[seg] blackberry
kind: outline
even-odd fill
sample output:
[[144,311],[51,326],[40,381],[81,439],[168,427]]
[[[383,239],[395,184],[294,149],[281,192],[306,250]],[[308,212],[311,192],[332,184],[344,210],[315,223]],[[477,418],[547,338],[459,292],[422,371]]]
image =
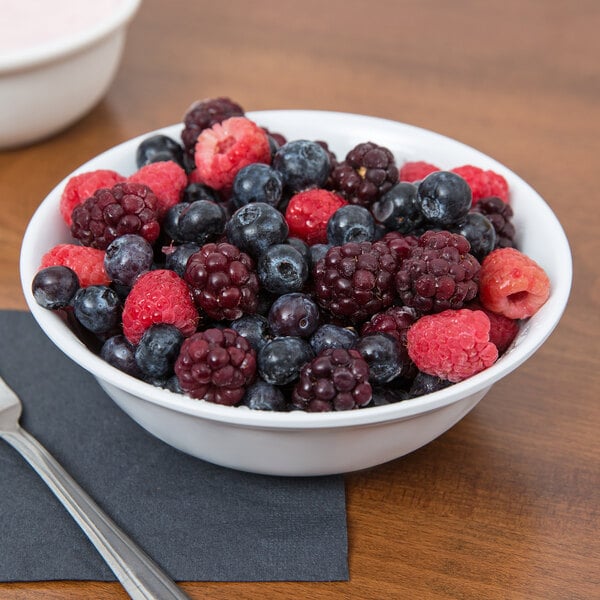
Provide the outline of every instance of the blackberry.
[[295,381],[298,377],[301,368],[315,356],[308,342],[300,337],[290,336],[281,336],[267,342],[258,353],[258,370],[261,377],[268,383],[276,385],[286,385]]
[[375,242],[350,243],[332,247],[323,259],[319,260],[314,269],[314,292],[318,304],[336,318],[345,322],[360,323],[391,305],[395,297],[394,282],[394,275],[397,269],[397,262],[389,248],[383,241]]
[[461,176],[449,171],[436,171],[424,178],[418,186],[418,204],[421,212],[430,226],[445,228],[461,221],[468,213],[472,203],[472,194],[470,186]]
[[213,243],[205,244],[199,251],[191,255],[187,262],[184,279],[190,287],[196,306],[211,318],[218,320],[226,319],[231,320],[238,319],[244,314],[254,313],[257,307],[259,284],[252,259],[233,245],[224,242],[219,244]]
[[320,319],[319,309],[317,305],[311,297],[305,294],[297,293],[289,293],[281,296],[275,300],[270,309],[267,318],[270,330],[274,336],[296,336],[304,338],[309,338],[316,330],[319,325]]
[[31,288],[33,296],[38,304],[44,308],[54,310],[67,307],[80,286],[79,279],[75,272],[68,267],[60,265],[46,267],[37,272],[33,279]]
[[74,238],[80,241],[83,245],[105,250],[112,241],[122,235],[131,233],[140,235],[152,244],[159,237],[160,229],[157,212],[157,199],[151,189],[140,183],[125,182],[116,184],[111,188],[102,188],[73,209],[72,216],[71,232]]
[[337,165],[331,173],[333,189],[338,191],[349,203],[369,207],[398,182],[398,171],[393,154],[389,149],[370,142],[366,142],[357,145],[346,155],[345,160]]
[[510,205],[497,197],[489,197],[480,199],[473,207],[471,211],[483,214],[490,221],[496,233],[496,239],[495,248],[511,247],[515,247],[515,229],[512,223],[513,211]]
[[335,246],[339,246],[351,242],[373,241],[375,230],[375,223],[372,214],[365,207],[349,204],[338,208],[329,219],[327,223],[327,239],[328,243]]
[[135,362],[145,377],[158,378],[170,377],[173,373],[174,364],[184,338],[183,334],[173,325],[165,323],[156,323],[147,329],[135,349]]
[[294,194],[312,187],[323,187],[330,173],[330,164],[328,152],[316,142],[305,140],[293,140],[285,144],[275,153],[272,163],[273,168],[282,175],[285,190],[290,194]]
[[294,388],[292,395],[292,403],[296,408],[310,412],[320,412],[336,410],[340,411],[361,408],[369,404],[372,398],[372,390],[369,380],[369,366],[357,350],[331,349],[324,350],[302,368],[299,379]]
[[127,287],[131,287],[135,279],[141,274],[150,270],[154,260],[154,254],[153,249],[150,243],[139,235],[133,234],[126,234],[113,240],[106,250],[104,258],[104,267],[107,274],[115,285]]
[[315,355],[328,348],[342,348],[347,349],[351,348],[358,338],[358,335],[354,329],[343,327],[329,323],[325,323],[318,328],[311,337],[309,341]]
[[392,306],[384,311],[373,315],[370,320],[364,323],[361,329],[361,335],[367,335],[375,333],[385,333],[394,337],[401,343],[406,344],[406,333],[409,328],[418,318],[418,314],[416,310],[407,306]]
[[217,98],[207,99],[195,102],[188,109],[184,116],[184,127],[181,133],[181,137],[187,159],[191,165],[194,165],[194,156],[196,140],[201,131],[234,116],[244,116],[244,109],[238,104],[226,97],[219,97]]
[[287,411],[287,403],[284,394],[278,387],[259,379],[248,387],[242,401],[243,404],[254,410],[277,411]]
[[247,387],[254,381],[256,370],[256,353],[247,340],[231,328],[211,328],[196,333],[184,340],[174,366],[175,372],[182,390],[192,398],[201,399],[214,403],[233,406],[241,402]]
[[402,261],[395,278],[398,294],[403,304],[414,308],[423,313],[434,313],[449,309],[458,309],[473,299],[478,291],[478,276],[481,264],[470,253],[470,243],[463,236],[446,231],[427,231],[419,239],[417,245],[412,248],[409,256]]
[[418,244],[418,237],[411,235],[404,235],[396,231],[392,231],[387,233],[383,236],[382,240],[388,247],[400,265],[403,260],[409,256],[412,248]]

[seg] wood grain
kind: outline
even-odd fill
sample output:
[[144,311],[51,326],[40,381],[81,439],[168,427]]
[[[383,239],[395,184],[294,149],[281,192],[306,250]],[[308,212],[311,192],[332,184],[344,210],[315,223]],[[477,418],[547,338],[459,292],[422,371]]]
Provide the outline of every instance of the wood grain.
[[[228,94],[248,110],[279,108],[314,108],[363,113],[404,121],[449,135],[487,152],[517,172],[544,196],[562,222],[571,243],[574,259],[574,286],[564,319],[542,349],[517,371],[495,386],[477,408],[445,435],[411,455],[378,468],[346,476],[348,515],[350,581],[325,583],[231,583],[193,582],[181,584],[192,598],[378,598],[585,600],[600,597],[598,347],[600,310],[600,239],[598,235],[598,157],[600,153],[600,43],[596,34],[600,21],[600,4],[595,0],[474,2],[470,0],[409,2],[336,0],[203,2],[146,0],[131,27],[122,66],[107,96],[93,111],[67,131],[31,147],[0,153],[0,308],[25,308],[18,276],[19,244],[29,218],[47,192],[75,167],[114,144],[160,126],[178,122],[193,99]],[[91,582],[0,583],[0,598],[9,600],[126,599],[119,584]]]

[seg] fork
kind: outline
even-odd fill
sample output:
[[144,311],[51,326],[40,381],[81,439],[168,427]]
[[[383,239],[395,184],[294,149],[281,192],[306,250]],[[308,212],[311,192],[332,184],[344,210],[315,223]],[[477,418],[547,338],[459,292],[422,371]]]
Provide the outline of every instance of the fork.
[[0,376],[0,436],[22,455],[49,487],[89,538],[132,599],[137,600],[183,600],[189,598],[161,569],[146,553],[142,550],[109,518],[42,445],[18,423],[23,409],[20,399]]

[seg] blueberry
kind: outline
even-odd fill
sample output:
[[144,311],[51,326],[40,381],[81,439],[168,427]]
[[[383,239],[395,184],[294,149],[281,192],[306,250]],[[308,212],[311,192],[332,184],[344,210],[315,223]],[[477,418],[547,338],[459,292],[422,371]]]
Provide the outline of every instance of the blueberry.
[[409,399],[410,396],[408,392],[400,388],[393,387],[375,386],[372,391],[372,406],[381,406],[395,403]]
[[308,338],[315,332],[319,325],[320,319],[320,315],[318,306],[310,296],[300,293],[289,293],[281,296],[273,303],[267,317],[270,330],[276,336],[296,336],[304,338]]
[[189,203],[180,203],[171,207],[167,213],[166,222],[163,226],[173,241],[180,242],[191,242],[203,245],[218,238],[225,231],[226,215],[224,210],[219,204],[206,200],[199,200]]
[[136,150],[136,164],[138,168],[155,162],[171,160],[183,167],[183,148],[178,142],[168,136],[160,134],[156,134],[145,139],[139,144]]
[[469,212],[461,222],[451,229],[455,233],[457,233],[465,237],[471,245],[470,253],[480,262],[494,249],[496,242],[496,232],[494,226],[487,217],[480,213],[474,212]]
[[184,190],[182,198],[182,202],[191,203],[200,200],[204,200],[214,202],[219,202],[219,197],[215,190],[201,183],[190,183]]
[[92,285],[78,290],[73,299],[74,314],[78,322],[86,329],[96,334],[108,333],[120,324],[122,305],[119,296],[113,289],[107,286],[97,285]]
[[281,174],[268,165],[260,163],[254,163],[242,168],[237,174],[233,182],[232,195],[233,204],[238,208],[252,202],[263,202],[276,207],[282,198],[283,184],[283,179]]
[[336,210],[327,223],[327,239],[329,244],[336,246],[340,246],[349,242],[355,242],[372,241],[374,237],[375,227],[375,221],[369,210],[361,206],[357,205],[348,204]]
[[175,326],[165,323],[158,323],[149,327],[144,333],[135,350],[135,361],[144,376],[152,378],[163,378],[172,375],[174,365],[184,338],[181,332]]
[[137,378],[141,376],[140,370],[135,360],[135,347],[122,334],[118,334],[107,339],[102,346],[100,352],[100,357],[111,365],[124,372]]
[[283,145],[274,155],[272,164],[274,169],[282,174],[284,186],[289,192],[294,193],[313,187],[323,187],[330,173],[330,160],[326,151],[316,142],[305,140],[293,140]]
[[151,244],[144,238],[135,234],[125,234],[112,241],[106,249],[104,259],[104,267],[107,274],[112,281],[120,285],[131,287],[135,279],[141,274],[150,270],[154,260],[154,252]]
[[67,307],[79,288],[79,279],[75,272],[71,269],[65,266],[61,266],[57,265],[44,268],[38,271],[33,278],[31,290],[36,302],[42,307],[53,310]]
[[275,244],[283,243],[288,238],[289,228],[282,213],[271,205],[261,202],[255,202],[244,206],[235,211],[226,225],[225,232],[229,242],[256,259],[269,247]]
[[371,334],[360,337],[356,342],[353,347],[358,350],[369,365],[369,379],[371,383],[378,384],[388,383],[402,374],[403,370],[405,370],[409,367],[403,363],[401,353],[397,341],[391,336],[387,334],[380,333],[376,334]]
[[296,380],[303,365],[314,357],[314,353],[306,340],[298,337],[286,336],[275,338],[267,343],[258,353],[258,368],[260,376],[268,383],[276,385],[286,385]]
[[275,244],[266,249],[259,258],[257,266],[257,271],[260,282],[265,289],[273,293],[284,294],[301,290],[309,277],[309,267],[301,253],[289,244]]
[[323,350],[330,348],[337,348],[350,349],[358,339],[358,334],[352,329],[347,328],[332,324],[327,323],[320,326],[314,333],[310,339],[309,342],[315,354],[319,354]]
[[189,257],[201,248],[199,244],[188,242],[177,246],[171,246],[165,251],[166,257],[165,264],[165,268],[175,271],[180,277],[184,277],[185,270]]
[[259,379],[247,388],[246,392],[242,401],[242,404],[254,410],[279,411],[283,411],[287,410],[287,405],[285,397],[282,391],[277,387],[264,381]]
[[299,238],[293,237],[287,237],[286,243],[298,250],[306,262],[310,270],[312,264],[312,260],[310,246],[305,242]]
[[329,244],[315,244],[311,246],[310,245],[311,264],[314,265],[321,259],[324,258],[327,252],[332,246]]
[[412,383],[409,392],[409,397],[412,398],[435,392],[450,386],[451,382],[433,375],[430,375],[423,372],[418,372]]
[[424,178],[418,186],[418,204],[421,212],[430,225],[437,226],[444,228],[452,225],[460,221],[466,216],[470,209],[472,201],[472,193],[469,185],[463,178],[456,174],[448,171],[437,171]]
[[401,182],[394,186],[372,205],[371,211],[376,220],[385,226],[388,230],[392,230],[407,234],[414,230],[421,222],[423,218],[417,199],[417,187],[411,183]]
[[236,331],[240,335],[246,338],[252,347],[258,352],[271,338],[268,322],[266,317],[258,314],[252,315],[245,315],[230,323],[230,327]]

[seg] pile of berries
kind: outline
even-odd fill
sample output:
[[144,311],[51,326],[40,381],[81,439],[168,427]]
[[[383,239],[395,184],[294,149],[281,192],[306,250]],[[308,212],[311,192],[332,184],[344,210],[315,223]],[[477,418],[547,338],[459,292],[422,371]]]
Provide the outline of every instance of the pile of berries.
[[550,296],[550,281],[542,268],[516,248],[508,185],[503,175],[468,164],[445,170],[422,160],[397,165],[391,150],[367,140],[350,149],[345,157],[336,157],[324,140],[290,140],[248,119],[240,105],[225,97],[195,102],[186,113],[180,140],[160,134],[146,137],[136,149],[137,172],[127,175],[108,170],[81,173],[67,181],[59,209],[73,240],[48,250],[32,283],[33,297],[46,309],[65,312],[74,329],[112,366],[151,384],[209,402],[273,411],[323,411],[358,409],[401,401],[444,388],[490,367],[510,346],[522,320],[532,316]]

